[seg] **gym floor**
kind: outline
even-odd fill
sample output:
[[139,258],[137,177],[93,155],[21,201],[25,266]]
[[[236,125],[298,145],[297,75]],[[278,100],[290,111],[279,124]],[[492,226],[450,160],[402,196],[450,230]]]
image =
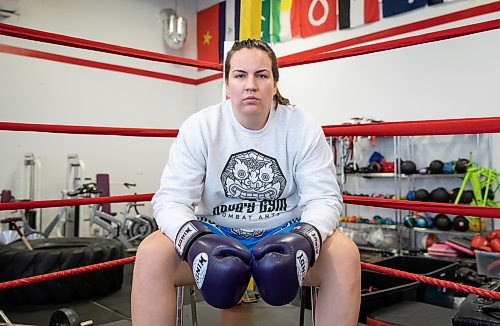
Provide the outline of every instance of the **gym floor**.
[[[78,315],[80,322],[92,320],[94,325],[121,326],[131,325],[130,316],[130,294],[132,278],[133,264],[126,264],[124,268],[124,281],[121,289],[115,293],[85,301],[70,302],[63,304],[29,305],[10,306],[2,305],[0,308],[14,324],[33,325],[49,325],[52,314],[57,310],[63,308],[72,308]],[[256,303],[244,303],[230,310],[219,310],[209,306],[197,297],[197,318],[199,326],[215,326],[238,325],[247,326],[270,325],[276,326],[285,325],[299,325],[300,313],[300,303],[298,298],[288,305],[277,307],[270,306],[261,300]],[[402,319],[410,323],[404,325],[422,325],[422,323],[429,325],[451,325],[451,318],[454,314],[455,310],[426,305],[426,312],[417,316],[404,310],[400,311],[405,315]],[[192,325],[191,316],[191,310],[188,304],[189,299],[186,293],[184,312],[184,325]],[[441,309],[433,313],[439,317],[435,323],[429,323],[428,314],[430,308]],[[362,254],[362,261],[373,262],[381,259],[383,257]],[[305,326],[312,326],[310,310],[305,310]],[[415,306],[406,309],[415,310]],[[425,317],[425,321],[420,319]]]
[[[53,312],[62,308],[71,308],[77,313],[81,322],[92,320],[94,325],[124,326],[131,325],[130,318],[130,295],[133,265],[128,263],[124,268],[124,279],[122,289],[112,294],[85,301],[69,302],[65,304],[59,304],[8,306],[4,305],[0,307],[13,324],[36,325],[49,325],[50,319]],[[231,325],[254,326],[271,324],[274,326],[299,324],[300,309],[298,305],[291,304],[280,307],[272,307],[260,300],[256,303],[244,303],[230,310],[222,311],[209,306],[203,301],[197,301],[197,317],[199,326]],[[185,305],[183,310],[184,320],[184,325],[192,325],[190,305]],[[305,318],[305,325],[312,325],[310,311],[306,309]],[[187,304],[188,298],[184,300]]]

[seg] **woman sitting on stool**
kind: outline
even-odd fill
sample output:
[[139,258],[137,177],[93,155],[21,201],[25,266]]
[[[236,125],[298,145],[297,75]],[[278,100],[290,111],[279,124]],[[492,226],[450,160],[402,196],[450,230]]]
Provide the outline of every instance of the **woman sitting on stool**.
[[294,299],[301,284],[319,287],[315,325],[357,325],[360,301],[360,259],[356,245],[336,229],[342,207],[342,200],[336,180],[332,153],[321,128],[308,113],[293,106],[278,92],[279,73],[275,54],[268,44],[259,40],[245,39],[234,43],[225,60],[225,83],[228,100],[195,113],[184,122],[173,145],[161,179],[161,185],[152,202],[159,230],[146,238],[138,248],[134,270],[132,290],[132,320],[134,325],[174,325],[176,313],[176,286],[196,283],[206,302],[215,307],[225,309],[233,307],[241,298],[252,275],[263,300],[272,305],[284,305]]

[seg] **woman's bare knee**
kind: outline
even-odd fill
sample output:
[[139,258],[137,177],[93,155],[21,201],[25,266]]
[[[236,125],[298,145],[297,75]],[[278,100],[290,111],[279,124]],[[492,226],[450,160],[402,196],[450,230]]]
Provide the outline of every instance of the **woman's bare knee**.
[[145,277],[151,277],[156,280],[156,276],[171,280],[174,285],[182,285],[193,284],[194,281],[189,267],[187,263],[180,260],[176,252],[172,241],[166,236],[158,231],[156,231],[141,242],[136,255],[136,262],[135,269],[137,269],[137,274],[141,273]]
[[344,277],[349,277],[349,275],[356,275],[352,273],[360,269],[360,258],[359,251],[355,243],[350,239],[338,231],[326,239],[322,247],[316,264],[311,268],[306,277],[305,282],[308,285],[319,286],[325,277],[330,277],[334,275],[341,275]]

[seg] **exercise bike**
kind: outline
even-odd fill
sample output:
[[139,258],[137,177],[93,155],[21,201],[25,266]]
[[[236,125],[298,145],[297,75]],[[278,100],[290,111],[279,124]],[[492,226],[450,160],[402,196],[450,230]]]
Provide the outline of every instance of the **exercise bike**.
[[[97,225],[107,233],[103,236],[109,239],[116,239],[120,241],[128,252],[136,251],[137,247],[142,240],[158,228],[154,220],[150,217],[140,214],[138,207],[145,205],[134,202],[128,202],[121,214],[123,215],[123,219],[117,218],[115,213],[107,212],[103,211],[103,205],[99,204],[92,205],[91,215],[89,220],[91,225]],[[122,184],[128,188],[135,187],[135,184],[127,183]],[[99,189],[95,188],[94,193],[100,194]]]
[[[19,210],[19,216],[15,216],[2,219],[0,223],[9,225],[9,230],[7,230],[0,232],[0,245],[6,245],[20,239],[35,240],[47,238],[51,237],[54,230],[59,224],[65,221],[68,210],[71,207],[65,206],[59,208],[56,214],[44,230],[38,231],[31,226],[28,221],[28,216],[32,210]],[[72,191],[63,191],[63,198],[91,197],[94,194],[92,186],[84,185]],[[16,201],[13,196],[10,201]],[[57,237],[61,237],[64,235],[58,234]],[[27,200],[18,200],[21,201],[29,201]]]

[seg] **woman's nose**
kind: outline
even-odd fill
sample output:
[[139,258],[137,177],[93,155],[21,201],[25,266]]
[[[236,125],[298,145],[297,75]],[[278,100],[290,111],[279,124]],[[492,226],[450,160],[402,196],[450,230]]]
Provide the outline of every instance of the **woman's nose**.
[[249,76],[246,83],[245,88],[248,91],[254,91],[256,88],[256,82],[255,77],[251,76]]

